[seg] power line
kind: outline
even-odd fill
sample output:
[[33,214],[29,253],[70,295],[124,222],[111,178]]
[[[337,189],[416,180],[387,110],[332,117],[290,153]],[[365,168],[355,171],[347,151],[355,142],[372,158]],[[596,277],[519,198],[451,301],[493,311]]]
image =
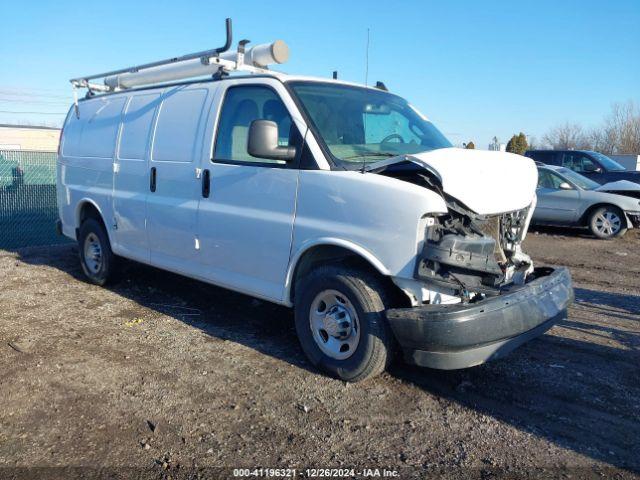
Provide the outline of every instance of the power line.
[[5,92],[9,92],[19,94],[32,94],[35,92],[44,92],[40,94],[44,95],[59,94],[62,92],[62,89],[56,88],[57,89],[37,88],[18,88],[7,86],[0,86],[0,90]]
[[19,97],[39,97],[51,99],[66,99],[71,98],[71,95],[61,95],[41,94],[30,92],[26,92],[18,93],[8,90],[0,89],[0,95],[4,96]]
[[66,112],[49,112],[27,111],[14,111],[0,110],[0,113],[11,114],[30,114],[51,115],[65,115],[68,113]]
[[[59,105],[69,105],[72,101],[70,98],[68,102],[58,101],[36,100],[8,99],[0,98],[0,104],[1,103],[13,103],[26,104]],[[0,93],[0,97],[3,95]]]

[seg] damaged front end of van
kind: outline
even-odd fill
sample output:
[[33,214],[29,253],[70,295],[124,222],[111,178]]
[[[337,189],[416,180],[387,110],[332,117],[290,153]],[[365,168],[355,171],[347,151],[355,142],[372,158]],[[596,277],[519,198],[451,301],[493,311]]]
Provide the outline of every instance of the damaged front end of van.
[[[543,333],[567,316],[567,309],[574,299],[570,274],[567,268],[534,267],[530,257],[522,251],[522,246],[535,205],[535,167],[525,159],[515,158],[506,173],[504,159],[495,160],[503,154],[495,152],[467,152],[457,149],[443,149],[423,154],[398,157],[369,165],[369,171],[415,184],[438,193],[447,205],[447,213],[428,216],[425,220],[424,238],[419,247],[413,279],[394,278],[394,282],[412,299],[412,307],[390,309],[386,313],[390,326],[408,361],[417,365],[440,369],[456,369],[470,367],[504,355],[525,342]],[[513,185],[504,184],[510,174],[514,177]]]

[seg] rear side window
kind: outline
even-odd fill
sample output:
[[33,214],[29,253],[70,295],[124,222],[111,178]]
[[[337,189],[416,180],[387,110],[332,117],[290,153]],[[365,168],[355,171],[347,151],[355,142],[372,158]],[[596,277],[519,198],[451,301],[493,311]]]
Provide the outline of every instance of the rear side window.
[[279,146],[289,146],[293,123],[291,118],[284,104],[277,94],[269,88],[258,86],[239,86],[230,88],[226,92],[223,106],[221,111],[214,154],[215,161],[287,164],[285,161],[256,158],[250,155],[247,150],[249,128],[252,121],[259,119],[274,121],[278,125]]
[[79,112],[79,118],[72,109],[64,129],[63,156],[82,157],[113,158],[118,130],[126,97],[111,98],[97,99],[80,102],[78,106]]
[[173,90],[167,94],[161,105],[156,128],[153,149],[153,161],[192,162],[198,154],[198,147],[197,140],[202,117],[203,108],[207,93],[207,89],[197,89],[195,90]]
[[152,125],[155,111],[159,103],[159,94],[146,94],[132,97],[126,109],[123,119],[118,158],[125,159],[145,160],[152,130]]

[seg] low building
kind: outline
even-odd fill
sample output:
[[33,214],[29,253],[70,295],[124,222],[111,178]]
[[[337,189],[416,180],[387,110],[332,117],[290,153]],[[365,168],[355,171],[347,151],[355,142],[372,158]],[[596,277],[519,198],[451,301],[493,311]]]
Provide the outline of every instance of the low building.
[[18,150],[41,151],[57,151],[60,135],[60,129],[54,127],[38,126],[22,125],[0,124],[0,150]]

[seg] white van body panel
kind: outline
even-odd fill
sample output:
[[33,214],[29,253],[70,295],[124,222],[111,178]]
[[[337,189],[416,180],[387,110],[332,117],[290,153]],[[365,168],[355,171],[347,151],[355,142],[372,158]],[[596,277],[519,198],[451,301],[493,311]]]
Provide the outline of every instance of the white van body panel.
[[308,170],[300,172],[300,184],[292,250],[295,259],[311,246],[322,244],[321,239],[333,239],[331,244],[339,245],[338,240],[344,240],[357,252],[368,252],[365,256],[378,270],[387,275],[412,277],[416,255],[424,238],[425,216],[431,213],[438,214],[446,213],[447,209],[444,200],[433,192],[409,183],[383,176],[355,171],[337,171],[329,172]]
[[[67,116],[61,141],[58,168],[58,189],[59,211],[64,233],[74,238],[79,219],[79,213],[82,205],[88,202],[96,207],[107,225],[111,223],[113,216],[112,202],[113,178],[113,161],[122,112],[127,98],[119,95],[111,97],[102,97],[79,103],[78,108],[79,118],[72,109]],[[108,228],[110,241],[115,241],[112,231]]]
[[211,166],[211,196],[201,201],[198,221],[199,261],[203,276],[213,283],[244,291],[250,291],[261,296],[278,301],[282,300],[284,281],[288,264],[295,211],[296,194],[298,187],[298,171],[291,169],[267,169],[257,166],[215,164]]

